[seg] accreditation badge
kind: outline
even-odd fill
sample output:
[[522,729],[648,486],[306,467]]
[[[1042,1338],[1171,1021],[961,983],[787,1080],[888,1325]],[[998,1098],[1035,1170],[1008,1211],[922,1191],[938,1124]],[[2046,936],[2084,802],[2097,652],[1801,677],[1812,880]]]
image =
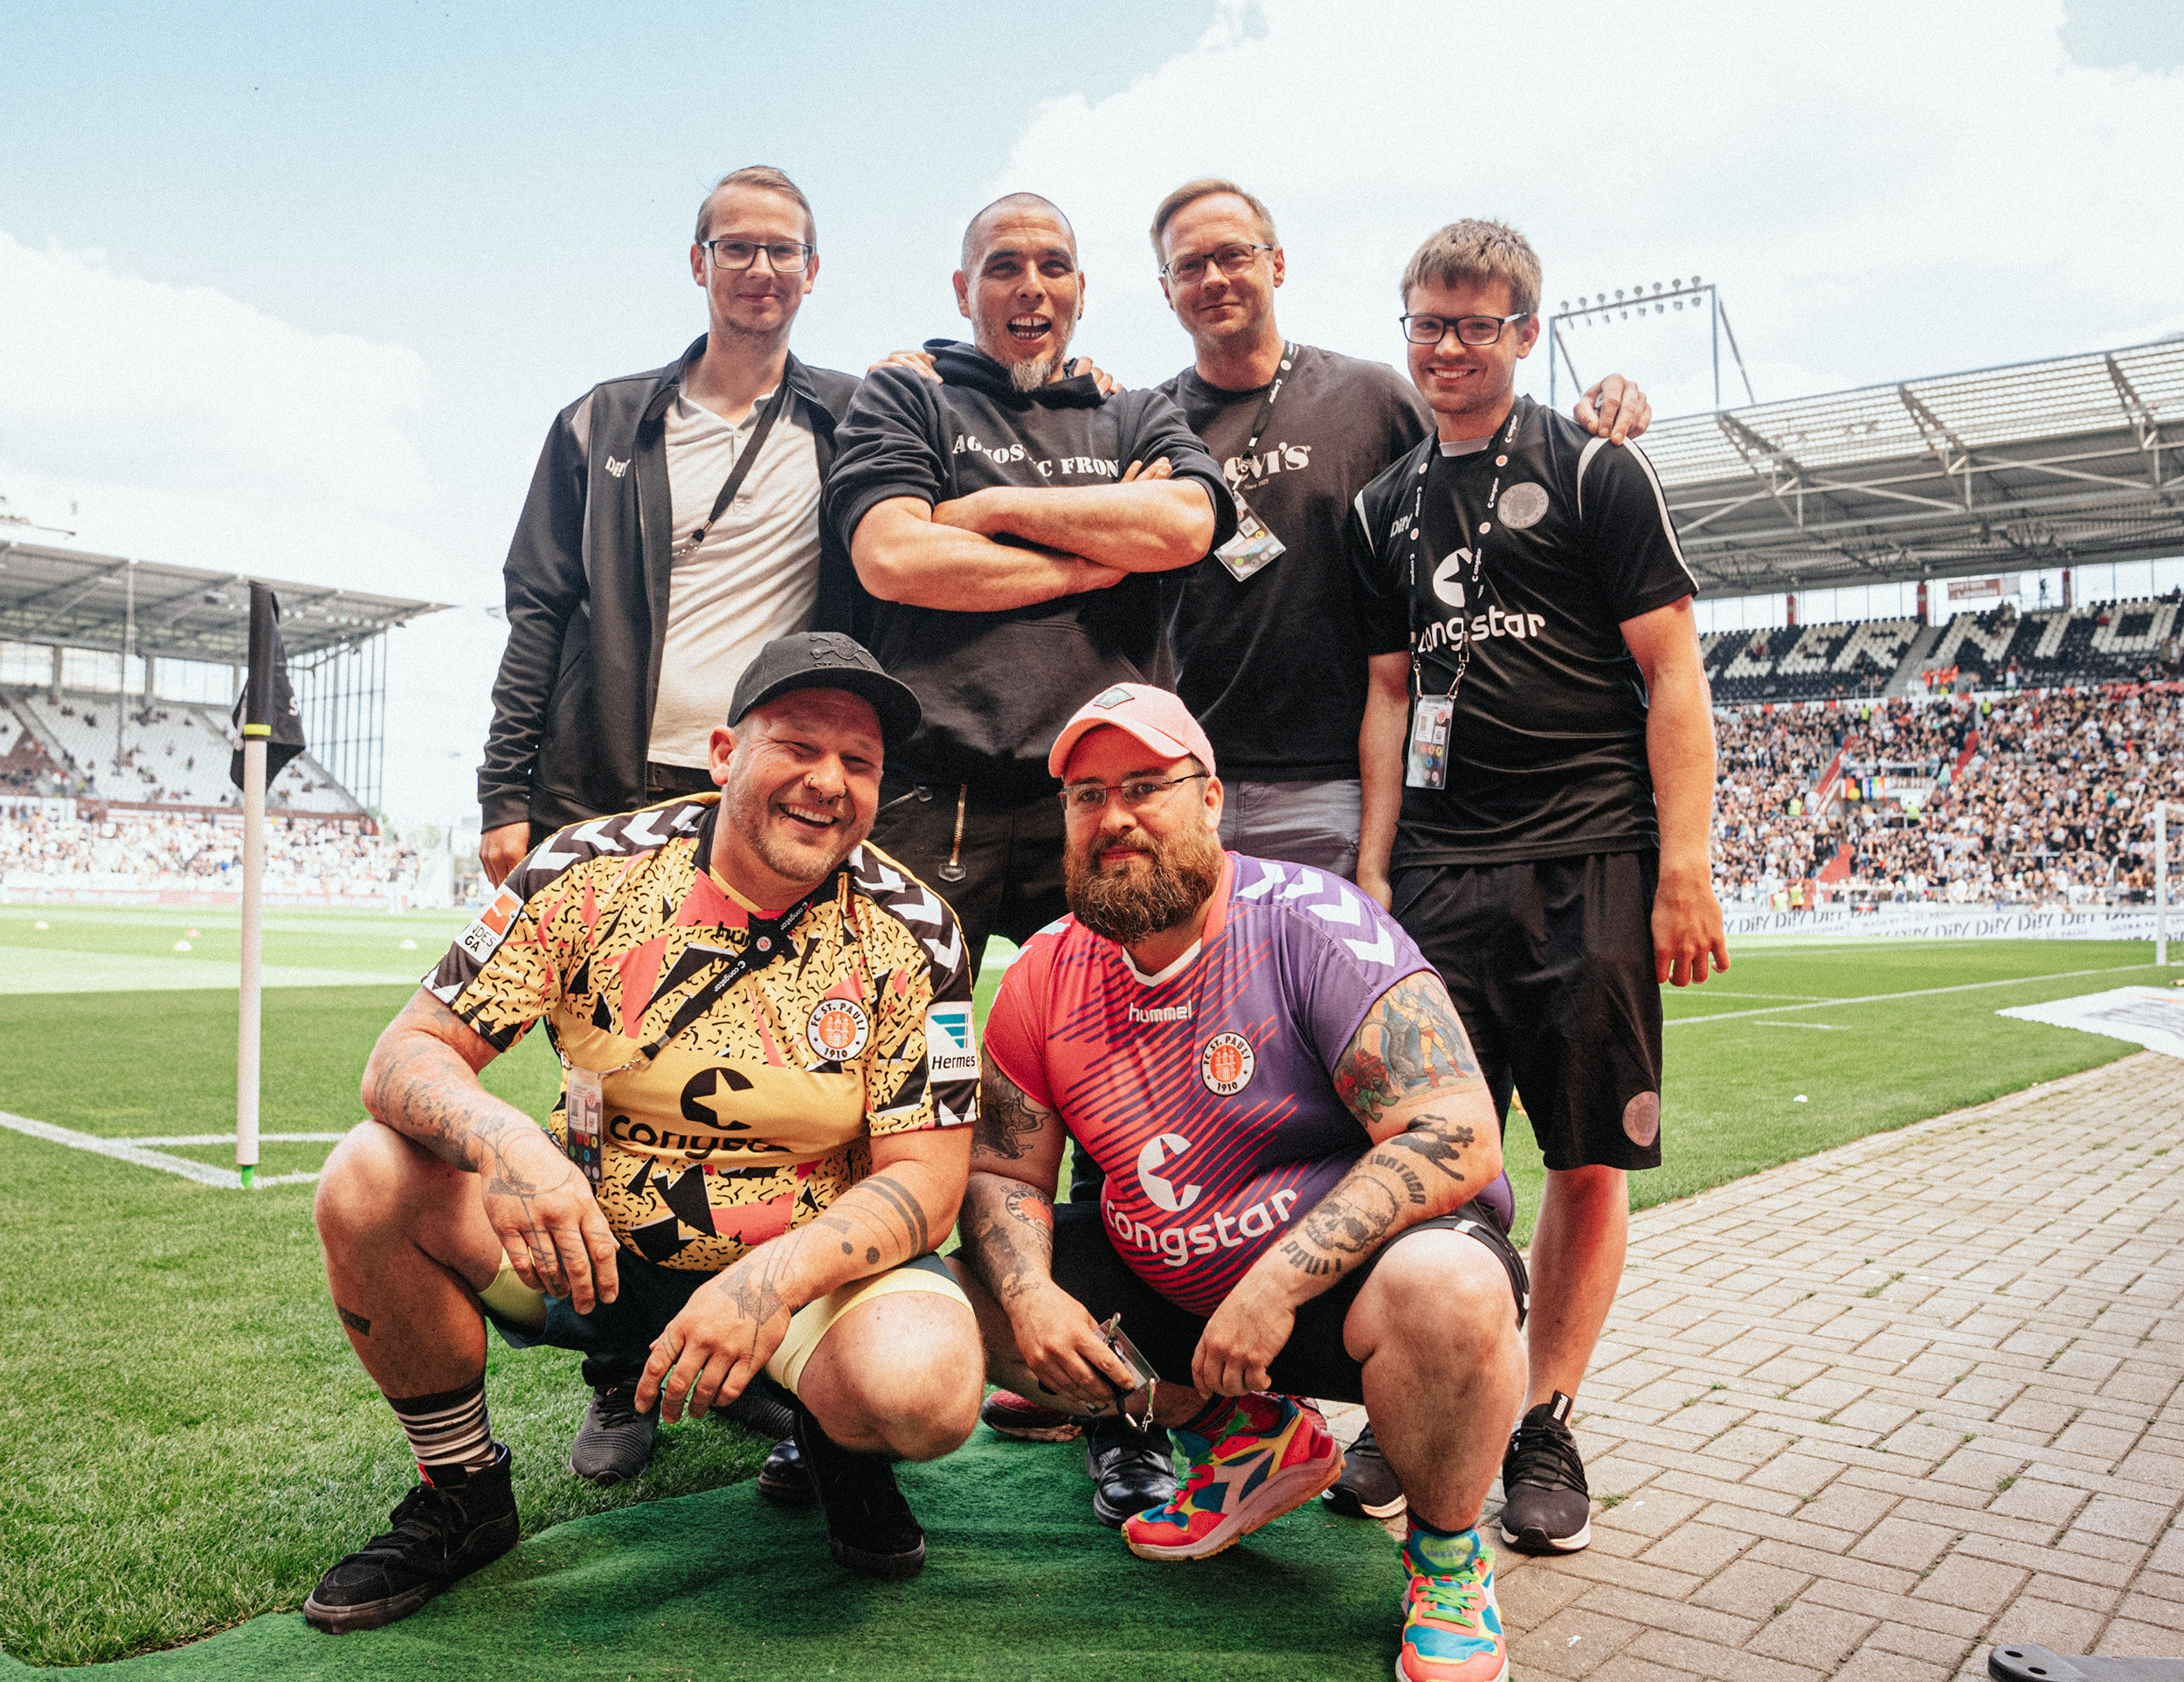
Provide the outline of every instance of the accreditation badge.
[[1237,513],[1236,535],[1213,552],[1236,580],[1244,581],[1286,552],[1284,544],[1255,515],[1241,492],[1231,490]]
[[1446,786],[1448,749],[1453,712],[1453,696],[1419,696],[1414,704],[1407,751],[1406,786],[1438,791]]
[[603,1078],[598,1072],[571,1065],[565,1069],[566,1155],[584,1172],[589,1183],[597,1189],[603,1179],[602,1146],[604,1107]]

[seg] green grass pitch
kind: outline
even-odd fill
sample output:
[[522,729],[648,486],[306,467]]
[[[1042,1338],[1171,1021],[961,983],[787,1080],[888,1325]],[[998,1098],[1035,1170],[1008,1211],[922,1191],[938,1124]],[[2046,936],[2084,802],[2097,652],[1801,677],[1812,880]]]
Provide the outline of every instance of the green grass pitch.
[[[159,1649],[301,1601],[324,1565],[370,1534],[413,1477],[391,1420],[350,1356],[328,1304],[303,1186],[224,1192],[0,1129],[0,1651],[31,1665],[73,1664]],[[1740,949],[1728,976],[1667,997],[1666,1167],[1633,1179],[1634,1201],[1648,1204],[2128,1054],[2124,1042],[1994,1015],[1997,1008],[2160,979],[2144,944],[2042,943],[1815,943]],[[232,1128],[237,921],[233,913],[6,906],[0,924],[0,1110],[100,1136],[217,1133]],[[264,1130],[333,1132],[361,1118],[356,1081],[371,1041],[463,919],[448,916],[273,912],[267,918]],[[572,1355],[509,1353],[494,1345],[489,1384],[496,1431],[514,1446],[526,1528],[747,1478],[766,1445],[723,1422],[667,1428],[653,1469],[637,1484],[602,1492],[568,1476],[564,1456],[584,1401]],[[549,1104],[556,1069],[541,1035],[489,1069],[487,1084],[536,1113]],[[1510,1128],[1509,1153],[1525,1229],[1541,1183],[1537,1153],[1521,1119]],[[267,1146],[267,1173],[314,1169],[325,1146]],[[188,1152],[232,1163],[225,1146]]]

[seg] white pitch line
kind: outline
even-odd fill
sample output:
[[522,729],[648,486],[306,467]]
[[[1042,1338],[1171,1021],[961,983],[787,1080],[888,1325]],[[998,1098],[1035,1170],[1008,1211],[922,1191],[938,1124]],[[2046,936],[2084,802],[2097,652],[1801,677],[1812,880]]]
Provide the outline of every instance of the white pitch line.
[[1781,1014],[1790,1011],[1855,1005],[2002,986],[2030,985],[2052,979],[2124,973],[2153,967],[2146,965],[2098,968],[1871,995],[1818,1000],[1806,1004],[1669,1018],[1662,1025],[1668,1027]]
[[1759,1027],[1821,1030],[1825,1031],[1849,1031],[1844,1026],[1818,1023],[1778,1021],[1763,1021],[1753,1024]]
[[[113,1142],[147,1146],[204,1146],[232,1144],[236,1136],[231,1132],[213,1135],[128,1136]],[[260,1132],[260,1142],[296,1143],[337,1142],[348,1136],[342,1132]]]
[[[218,1167],[145,1148],[137,1141],[100,1138],[0,1111],[0,1125],[45,1141],[175,1174],[216,1188],[241,1189],[238,1171]],[[314,1181],[317,1174],[299,1173],[266,1176],[255,1181],[262,1187]],[[232,1135],[212,1137],[210,1143],[227,1143]]]

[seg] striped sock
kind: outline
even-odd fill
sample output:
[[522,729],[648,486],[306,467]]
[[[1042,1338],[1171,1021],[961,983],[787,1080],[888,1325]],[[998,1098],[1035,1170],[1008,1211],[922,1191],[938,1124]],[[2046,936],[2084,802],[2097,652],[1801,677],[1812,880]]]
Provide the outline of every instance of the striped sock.
[[411,1398],[387,1398],[403,1427],[420,1471],[428,1484],[459,1483],[470,1472],[494,1465],[501,1451],[492,1437],[481,1376],[459,1389]]

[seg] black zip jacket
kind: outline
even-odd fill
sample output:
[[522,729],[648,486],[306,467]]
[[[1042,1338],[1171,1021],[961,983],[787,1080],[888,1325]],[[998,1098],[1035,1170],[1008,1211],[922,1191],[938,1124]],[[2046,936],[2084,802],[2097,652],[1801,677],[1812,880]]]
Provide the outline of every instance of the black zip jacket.
[[[992,485],[1072,487],[1116,483],[1132,462],[1169,458],[1176,478],[1202,485],[1215,511],[1215,546],[1234,533],[1234,505],[1220,470],[1171,399],[1155,390],[1134,390],[1103,398],[1090,376],[1068,377],[1027,393],[1013,389],[1007,369],[967,343],[930,341],[941,384],[909,370],[881,366],[866,378],[840,430],[840,454],[826,486],[822,517],[845,570],[854,530],[879,502],[908,495],[934,505]],[[1083,703],[1118,681],[1173,686],[1173,666],[1161,608],[1161,574],[1143,573],[1105,589],[989,613],[957,612],[879,601],[857,586],[852,631],[884,667],[916,691],[924,712],[921,730],[888,759],[890,780],[971,786],[982,798],[1021,802],[1054,788],[1044,760],[1061,728]]]
[[[644,805],[649,731],[657,696],[670,592],[672,507],[665,460],[664,417],[690,367],[705,351],[702,335],[674,364],[605,382],[559,413],[549,433],[503,571],[508,636],[493,691],[494,715],[477,782],[484,829],[524,820],[548,829]],[[813,435],[822,479],[835,456],[834,428],[858,388],[855,377],[804,365],[791,355],[785,366],[792,398]],[[822,521],[822,560],[817,628],[848,628],[847,565],[825,564],[834,536]]]

